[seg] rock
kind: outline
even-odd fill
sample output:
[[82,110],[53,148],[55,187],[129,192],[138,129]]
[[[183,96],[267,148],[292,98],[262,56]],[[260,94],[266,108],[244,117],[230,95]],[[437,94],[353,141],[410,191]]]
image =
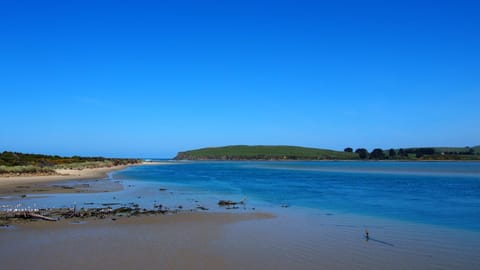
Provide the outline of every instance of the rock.
[[126,207],[121,207],[116,209],[112,212],[115,214],[120,213],[130,213],[132,210],[132,208]]
[[237,203],[238,202],[234,202],[230,200],[220,200],[218,203],[218,205],[223,206],[236,205]]

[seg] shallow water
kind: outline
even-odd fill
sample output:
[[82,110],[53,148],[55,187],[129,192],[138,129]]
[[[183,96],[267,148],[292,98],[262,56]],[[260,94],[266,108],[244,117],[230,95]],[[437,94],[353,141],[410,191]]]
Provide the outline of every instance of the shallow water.
[[169,208],[193,209],[199,206],[207,207],[211,211],[223,210],[215,204],[221,199],[239,201],[246,198],[247,205],[237,210],[265,209],[277,208],[281,206],[379,217],[416,223],[421,223],[474,231],[480,231],[480,162],[364,162],[346,161],[344,162],[174,162],[170,165],[146,166],[136,166],[112,174],[111,178],[123,184],[124,190],[115,192],[84,194],[29,195],[25,198],[12,198],[0,200],[0,207],[30,207],[34,208],[61,207],[123,206],[135,203],[144,208],[151,208],[159,204]]
[[134,167],[116,174],[116,178],[136,180],[140,179],[144,183],[160,183],[172,189],[188,190],[187,194],[194,197],[196,193],[206,197],[240,200],[245,197],[251,204],[259,206],[275,206],[284,205],[317,209],[325,209],[337,212],[377,216],[407,221],[480,231],[480,163],[476,162],[191,162],[178,165],[157,166],[152,168],[142,167]]

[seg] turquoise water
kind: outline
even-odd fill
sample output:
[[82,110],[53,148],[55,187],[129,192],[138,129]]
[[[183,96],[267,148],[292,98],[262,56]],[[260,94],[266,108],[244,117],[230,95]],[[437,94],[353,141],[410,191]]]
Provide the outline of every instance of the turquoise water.
[[265,203],[274,206],[282,206],[302,207],[382,217],[480,231],[480,163],[476,162],[189,162],[181,164],[137,167],[119,173],[119,176],[129,179],[140,179],[146,182],[161,182],[166,186],[196,190],[201,194],[216,194],[225,198],[245,198],[258,204]]
[[278,208],[287,206],[292,209],[313,209],[329,211],[333,213],[348,213],[386,218],[476,231],[480,231],[480,163],[475,162],[353,162],[175,162],[165,165],[136,166],[113,174],[113,179],[123,184],[125,190],[114,192],[87,194],[63,194],[44,196],[33,195],[26,198],[3,200],[3,205],[21,204],[30,207],[60,207],[76,205],[87,207],[91,205],[98,206],[107,203],[115,203],[121,205],[136,203],[146,208],[152,208],[154,204],[162,204],[171,208],[180,206],[184,209],[193,209],[200,205],[214,211],[219,208],[216,204],[219,199],[240,200],[246,197],[248,209]]

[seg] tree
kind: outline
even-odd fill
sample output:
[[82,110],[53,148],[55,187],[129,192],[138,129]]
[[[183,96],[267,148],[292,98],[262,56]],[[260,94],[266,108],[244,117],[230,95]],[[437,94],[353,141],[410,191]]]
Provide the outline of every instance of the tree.
[[353,151],[354,150],[350,147],[348,147],[344,149],[344,152],[347,152],[352,153]]
[[383,159],[385,158],[385,154],[383,150],[379,148],[377,148],[373,150],[370,155],[370,159],[375,159],[380,160],[378,159]]
[[406,157],[407,155],[407,154],[404,150],[403,148],[400,148],[398,152],[398,156],[402,157]]
[[394,158],[396,156],[396,152],[393,148],[389,150],[389,156],[390,158]]
[[417,158],[420,158],[424,156],[425,155],[433,155],[435,153],[435,149],[433,148],[417,148],[416,150],[415,148],[415,153]]
[[368,154],[369,154],[367,150],[363,148],[358,148],[360,149],[356,149],[355,152],[356,153],[358,154],[360,159],[364,159],[368,158]]

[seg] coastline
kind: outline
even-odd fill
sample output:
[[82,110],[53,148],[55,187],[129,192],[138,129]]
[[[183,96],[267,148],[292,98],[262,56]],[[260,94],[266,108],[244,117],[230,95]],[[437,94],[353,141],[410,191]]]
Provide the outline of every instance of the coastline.
[[[106,179],[109,173],[127,168],[132,166],[157,165],[166,164],[166,162],[143,162],[138,164],[120,165],[111,167],[89,168],[77,170],[73,169],[59,169],[55,170],[57,174],[55,175],[48,175],[16,176],[0,177],[0,194],[20,193],[31,192],[36,193],[35,190],[29,190],[33,187],[54,183],[59,183],[74,180]],[[72,190],[62,188],[58,190],[52,187],[42,187],[48,190],[42,189],[41,193],[46,191],[54,193],[72,193]],[[21,187],[21,191],[17,189]]]

